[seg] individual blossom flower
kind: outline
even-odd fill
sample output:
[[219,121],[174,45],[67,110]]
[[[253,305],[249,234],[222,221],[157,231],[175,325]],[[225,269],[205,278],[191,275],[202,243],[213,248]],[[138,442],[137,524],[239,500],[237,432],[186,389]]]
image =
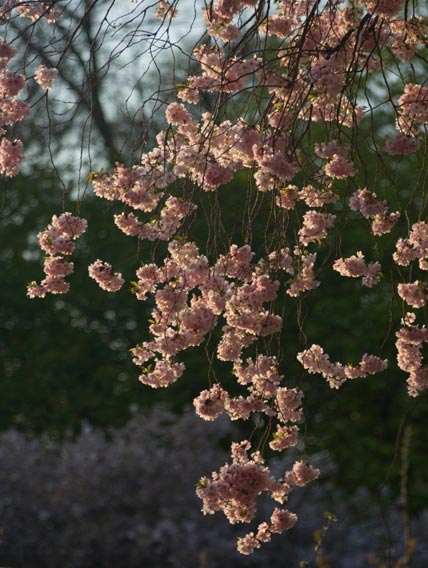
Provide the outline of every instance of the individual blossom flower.
[[336,96],[337,97],[343,88],[344,78],[344,68],[342,62],[337,58],[331,57],[328,59],[315,58],[312,62],[311,68],[309,74],[311,80],[314,84],[317,91],[324,96],[323,98],[333,102]]
[[0,38],[0,58],[1,64],[6,66],[9,61],[13,58],[16,52],[16,49],[12,46],[4,42],[4,40]]
[[264,523],[259,524],[257,532],[256,537],[259,542],[264,543],[269,542],[271,539],[271,533],[269,525],[267,522],[262,522]]
[[247,420],[252,414],[259,413],[264,413],[268,415],[272,414],[271,410],[264,401],[257,396],[251,395],[247,397],[240,396],[236,397],[230,397],[225,400],[225,409],[231,420]]
[[218,345],[217,352],[218,359],[225,361],[236,361],[240,359],[243,349],[250,346],[256,339],[254,335],[239,329],[236,329],[230,326],[223,326],[223,335],[221,340]]
[[268,255],[268,261],[275,269],[282,270],[292,275],[295,273],[293,265],[293,257],[291,256],[289,248],[283,248],[278,251],[274,251]]
[[198,496],[203,502],[203,514],[213,514],[218,511],[223,511],[231,524],[249,522],[255,517],[256,509],[255,499],[263,492],[271,492],[277,485],[276,481],[271,475],[267,467],[250,460],[231,463],[226,464],[217,472],[213,472],[211,480],[204,476],[198,484],[196,492]]
[[230,170],[217,162],[213,161],[208,163],[207,163],[202,175],[202,184],[205,190],[212,191],[216,189],[220,186],[225,184],[229,182],[232,178]]
[[145,227],[132,212],[128,213],[125,213],[114,215],[114,221],[116,225],[122,232],[128,236],[133,236],[141,238],[144,238],[145,234]]
[[35,79],[38,84],[43,88],[48,90],[52,88],[53,81],[57,78],[58,74],[58,70],[54,68],[48,68],[41,64],[36,70],[35,75]]
[[221,255],[218,260],[215,266],[215,270],[216,274],[223,275],[233,278],[237,278],[243,280],[248,278],[251,273],[251,262],[255,254],[249,245],[244,245],[241,247],[236,246],[238,245],[232,244],[227,255]]
[[259,355],[254,363],[250,358],[246,360],[246,364],[234,364],[234,373],[237,378],[239,383],[247,386],[251,392],[266,399],[271,398],[276,392],[282,378],[278,370],[278,364],[276,358],[263,355]]
[[381,266],[379,262],[371,262],[373,263],[368,263],[366,272],[362,279],[362,284],[365,286],[370,288],[379,283],[381,276]]
[[156,264],[153,263],[142,266],[137,270],[136,275],[138,280],[135,289],[135,293],[138,300],[147,300],[147,293],[154,293],[159,285],[163,280],[161,271]]
[[0,99],[0,127],[7,125],[12,125],[16,122],[21,121],[29,115],[30,109],[28,103],[24,101],[15,99],[8,98]]
[[30,298],[39,297],[44,297],[46,293],[59,294],[63,294],[68,292],[70,287],[68,282],[63,279],[74,271],[74,264],[66,260],[62,255],[69,255],[74,251],[75,245],[73,241],[86,231],[87,221],[68,212],[65,212],[59,216],[53,215],[51,224],[37,235],[41,248],[50,255],[45,258],[44,265],[44,271],[47,276],[39,285],[33,282],[29,285],[27,293]]
[[60,232],[62,237],[74,240],[81,236],[85,232],[87,228],[87,221],[77,216],[72,215],[70,212],[66,212],[58,216],[54,215],[52,218],[52,227]]

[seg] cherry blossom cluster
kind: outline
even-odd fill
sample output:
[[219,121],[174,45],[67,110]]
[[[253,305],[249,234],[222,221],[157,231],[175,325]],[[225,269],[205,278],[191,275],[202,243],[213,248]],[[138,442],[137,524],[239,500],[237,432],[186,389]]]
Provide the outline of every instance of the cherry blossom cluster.
[[385,152],[392,156],[402,155],[401,156],[410,154],[418,151],[420,147],[420,140],[417,138],[401,134],[397,134],[393,139],[387,139],[385,143]]
[[173,19],[177,14],[177,10],[176,6],[164,0],[159,0],[157,3],[157,7],[155,13],[156,17],[161,20],[165,18]]
[[416,281],[412,283],[400,283],[397,288],[399,296],[409,305],[415,308],[421,308],[427,305],[428,295],[428,288],[427,284],[419,281]]
[[353,193],[349,199],[350,208],[354,211],[361,213],[364,218],[371,220],[371,226],[373,234],[378,236],[389,233],[400,217],[400,212],[389,213],[386,202],[379,199],[375,193],[371,192],[364,188]]
[[[223,334],[218,347],[218,355],[221,360],[236,361],[240,358],[242,349],[252,344],[259,336],[263,337],[279,332],[282,325],[281,317],[270,312],[264,305],[276,300],[279,283],[266,274],[260,274],[252,261],[254,254],[248,245],[241,247],[231,246],[228,254],[220,256],[214,266],[210,267],[208,260],[192,242],[171,241],[168,247],[169,254],[161,267],[154,264],[146,265],[137,270],[137,283],[134,291],[138,299],[146,299],[148,293],[153,294],[155,303],[150,330],[156,338],[150,342],[145,342],[133,350],[135,364],[141,366],[155,357],[155,366],[142,374],[139,380],[154,387],[165,386],[179,377],[184,369],[182,364],[178,365],[172,360],[180,352],[202,343],[207,335],[222,317],[224,322]],[[162,379],[158,372],[160,368],[167,378]]]
[[[15,73],[7,68],[16,52],[15,48],[6,42],[4,38],[0,37],[0,173],[8,177],[16,176],[23,158],[23,144],[21,140],[16,138],[12,140],[6,137],[8,128],[12,128],[14,124],[23,120],[29,115],[30,110],[27,102],[18,98],[26,85],[26,77],[22,74]],[[50,3],[29,1],[21,2],[14,0],[8,0],[0,5],[0,17],[6,20],[10,18],[15,10],[19,17],[30,18],[33,22],[43,18],[50,22],[56,22],[60,14]],[[52,81],[57,74],[56,70],[40,66],[36,71],[35,79],[45,88],[50,88]]]
[[21,17],[27,18],[34,22],[44,19],[51,23],[57,22],[61,15],[61,12],[53,7],[54,2],[47,2],[27,0],[22,1],[20,0],[5,0],[0,8],[0,14],[2,18],[10,18],[15,10],[17,14]]
[[359,364],[355,366],[348,365],[344,365],[340,363],[332,363],[329,357],[319,345],[312,345],[311,347],[298,354],[297,359],[309,373],[317,373],[326,378],[331,388],[337,389],[348,379],[363,378],[369,375],[379,373],[387,368],[387,361],[373,355],[364,354]]
[[428,270],[428,224],[421,221],[420,222],[413,224],[408,239],[399,238],[396,244],[396,251],[393,256],[394,260],[398,265],[407,266],[414,260],[419,260],[419,268],[423,270]]
[[58,216],[54,215],[51,222],[46,229],[38,234],[38,239],[41,247],[47,254],[44,263],[44,271],[47,277],[39,284],[33,281],[28,285],[27,294],[30,298],[44,298],[47,293],[56,294],[63,294],[69,291],[69,283],[65,281],[65,277],[72,273],[74,269],[73,263],[66,260],[64,257],[70,255],[74,252],[75,246],[74,241],[86,231],[87,225],[87,221],[68,212],[66,212]]
[[89,276],[97,282],[101,289],[111,292],[117,292],[124,285],[124,280],[120,273],[115,273],[111,265],[98,259],[88,267]]
[[[259,451],[248,455],[251,445],[248,441],[232,444],[232,464],[226,464],[217,472],[213,473],[211,479],[204,477],[199,481],[197,488],[197,495],[203,500],[203,513],[208,514],[213,514],[218,511],[223,511],[231,524],[253,521],[256,511],[255,499],[264,492],[271,494],[273,499],[283,505],[292,489],[307,484],[318,477],[319,471],[303,461],[296,461],[291,469],[285,473],[283,478],[277,479],[272,476]],[[250,554],[256,549],[260,548],[262,544],[270,541],[273,534],[280,534],[292,528],[297,520],[297,515],[284,508],[275,508],[270,518],[270,522],[264,522],[259,525],[256,533],[252,532],[238,539],[238,551],[244,554]]]
[[29,108],[27,103],[16,98],[25,86],[26,82],[24,75],[14,73],[7,68],[10,61],[15,54],[15,49],[0,39],[0,136],[1,140],[0,145],[0,172],[8,177],[12,177],[16,175],[20,164],[23,158],[23,143],[18,139],[10,140],[4,136],[8,133],[4,127],[11,126],[18,122],[23,120],[29,113]]
[[[154,336],[154,340],[144,342],[133,349],[134,362],[142,368],[141,381],[154,388],[165,387],[179,379],[185,370],[184,364],[176,359],[181,351],[202,343],[218,322],[224,320],[223,333],[218,346],[218,358],[233,362],[233,373],[239,385],[246,388],[247,393],[233,396],[219,383],[201,392],[194,402],[196,411],[203,419],[211,421],[226,412],[232,420],[246,420],[254,413],[263,414],[277,423],[270,445],[273,450],[281,451],[298,443],[298,423],[302,418],[301,404],[302,394],[299,390],[286,388],[275,357],[260,355],[254,360],[248,357],[244,363],[241,357],[242,350],[262,337],[279,332],[282,324],[281,318],[263,307],[277,298],[279,282],[261,271],[254,261],[254,253],[248,245],[241,247],[232,244],[228,254],[221,255],[212,268],[205,256],[201,255],[195,244],[190,242],[170,241],[169,254],[161,267],[153,263],[139,267],[134,292],[139,299],[146,300],[149,294],[153,295],[155,308],[152,312],[150,330]],[[287,493],[294,487],[308,482],[317,475],[307,464],[296,463],[294,469],[286,474],[286,482],[274,482],[266,467],[249,460],[237,463],[235,459],[231,466],[226,466],[213,475],[213,481],[202,480],[198,492],[204,503],[204,512],[209,514],[222,509],[231,522],[250,522],[255,514],[255,499],[260,492],[273,490],[276,499],[284,487]],[[273,267],[290,271],[292,260],[287,250],[268,259]],[[279,522],[271,520],[271,525],[264,527],[265,541],[260,536],[257,546],[271,539],[269,534],[285,530]],[[255,484],[253,492],[244,491],[247,475],[249,484]],[[244,543],[248,536],[237,546],[243,553],[246,549]],[[284,515],[278,511],[273,518]],[[229,487],[224,487],[228,478]]]
[[320,208],[328,204],[332,204],[337,202],[340,197],[328,187],[318,189],[311,185],[307,185],[300,189],[295,185],[290,184],[280,190],[276,200],[276,205],[281,208],[290,210],[295,209],[297,200],[303,201],[310,207]]
[[[387,200],[362,185],[361,157],[355,147],[359,125],[369,110],[359,104],[361,89],[374,72],[385,69],[384,54],[401,70],[425,45],[427,26],[423,18],[410,17],[405,0],[362,0],[351,5],[340,0],[268,3],[251,0],[215,0],[204,7],[203,17],[212,40],[197,46],[191,56],[197,70],[176,88],[175,99],[165,97],[165,128],[157,134],[153,147],[142,155],[139,163],[129,167],[117,163],[111,173],[91,173],[95,196],[119,204],[123,212],[113,215],[117,228],[130,237],[163,243],[166,254],[138,267],[132,289],[137,300],[151,302],[150,339],[131,349],[134,363],[141,369],[140,381],[153,388],[164,388],[180,379],[186,369],[180,354],[209,340],[219,360],[230,364],[230,373],[236,382],[233,396],[217,376],[193,401],[197,414],[209,422],[226,413],[232,420],[245,420],[260,414],[268,425],[262,441],[276,452],[299,447],[299,424],[303,419],[303,393],[281,373],[280,343],[282,339],[284,303],[299,304],[301,296],[323,285],[318,273],[333,256],[324,253],[349,219],[369,219],[373,241],[400,225],[400,211],[390,212]],[[232,461],[201,481],[197,491],[207,515],[222,510],[232,524],[254,520],[257,496],[265,491],[283,506],[291,490],[315,479],[319,472],[300,459],[279,480],[273,477],[261,455],[246,441],[232,446]],[[193,217],[202,213],[197,209],[198,197],[213,198],[237,175],[250,183],[242,237],[204,249],[188,237]],[[422,127],[428,123],[428,90],[415,74],[414,83],[402,82],[396,101],[390,100],[398,132],[391,140],[381,135],[380,146],[387,155],[385,166],[399,162],[394,157],[417,153],[422,145]],[[61,216],[39,235],[41,246],[50,255],[45,263],[46,281],[30,285],[29,294],[34,297],[68,288],[64,278],[74,267],[62,257],[73,252],[75,234],[60,232]],[[386,370],[387,360],[366,353],[357,365],[334,363],[318,344],[297,353],[297,359],[309,373],[319,373],[337,390],[348,379],[365,377]],[[408,374],[409,393],[415,395],[428,387],[427,372],[420,353],[428,332],[408,319],[397,334],[398,365]],[[276,508],[269,520],[240,539],[237,550],[246,555],[294,525],[298,517],[286,508]],[[420,269],[428,270],[428,225],[419,218],[407,238],[398,238],[393,259],[399,267],[418,259]],[[344,277],[361,278],[363,286],[372,287],[380,281],[380,261],[367,262],[361,250],[351,256],[334,260],[332,268]],[[109,263],[98,260],[89,266],[89,274],[106,291],[117,292],[125,280]],[[428,285],[417,280],[398,284],[399,297],[415,309],[427,305]],[[12,100],[26,82],[5,70],[11,56],[4,45],[4,97]],[[5,175],[16,170],[11,157],[21,152],[18,143],[2,140],[0,159]],[[20,13],[35,20],[50,12],[48,4],[17,3]],[[260,211],[270,210],[263,243],[249,244]],[[175,16],[177,3],[155,2],[155,15],[163,21]],[[45,89],[50,87],[56,71],[40,67],[35,78]],[[204,98],[214,101],[210,112],[199,112],[197,105]],[[254,40],[251,55],[241,55],[248,39]],[[247,109],[242,114],[228,108]]]
[[58,70],[54,68],[48,68],[44,65],[40,65],[36,70],[35,75],[35,79],[38,84],[43,88],[48,90],[52,88],[52,84],[54,80],[58,75]]
[[380,281],[380,274],[381,266],[379,262],[366,263],[362,252],[358,251],[356,255],[343,259],[344,258],[337,259],[333,264],[333,269],[343,276],[355,278],[362,277],[362,284],[368,287],[372,287]]
[[[344,179],[355,176],[355,169],[352,163],[347,157],[348,153],[347,149],[339,145],[336,140],[332,140],[331,142],[318,144],[315,145],[315,152],[320,158],[330,160],[324,166],[324,171],[327,176],[334,179]],[[327,82],[328,80],[328,73],[327,75]]]
[[419,131],[421,125],[428,123],[428,88],[417,84],[406,84],[404,87],[404,93],[398,98],[399,110],[399,115],[397,119],[397,126],[400,131],[407,136],[413,137],[418,135]]
[[415,315],[412,313],[407,313],[403,322],[403,326],[396,334],[397,340],[396,342],[398,367],[408,373],[407,383],[409,395],[415,397],[428,388],[428,364],[423,364],[422,349],[424,344],[428,343],[428,331],[426,326],[420,326],[415,324]]

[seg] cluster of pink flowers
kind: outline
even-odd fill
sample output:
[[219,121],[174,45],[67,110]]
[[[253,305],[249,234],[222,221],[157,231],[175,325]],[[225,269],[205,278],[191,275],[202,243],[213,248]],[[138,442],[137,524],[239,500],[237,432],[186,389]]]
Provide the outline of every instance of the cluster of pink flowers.
[[[198,484],[197,493],[203,502],[203,513],[212,514],[221,510],[232,524],[245,522],[249,523],[254,518],[256,511],[255,498],[263,492],[270,493],[273,499],[282,504],[286,500],[293,487],[303,486],[319,476],[319,471],[303,461],[296,461],[291,470],[287,471],[282,479],[276,479],[271,474],[259,452],[255,452],[248,456],[251,445],[247,440],[238,444],[232,444],[232,464],[226,464],[217,472],[213,473],[211,479],[203,477]],[[262,544],[270,541],[273,534],[280,534],[292,528],[297,520],[297,515],[284,508],[275,508],[270,518],[270,522],[264,522],[259,525],[256,533],[252,532],[238,539],[238,551],[244,554],[250,554],[256,549],[260,548]]]
[[304,214],[303,219],[303,225],[299,231],[299,241],[304,245],[324,239],[327,235],[327,230],[332,227],[334,223],[335,215],[311,210]]
[[404,87],[404,93],[398,98],[399,110],[399,115],[397,119],[397,126],[401,133],[407,136],[417,136],[421,125],[428,123],[428,88],[417,84],[406,84]]
[[[270,312],[264,305],[275,300],[279,283],[268,276],[257,272],[251,262],[254,254],[248,245],[241,247],[231,245],[229,254],[221,255],[214,266],[210,267],[207,258],[200,254],[196,244],[171,241],[168,248],[170,256],[165,259],[163,268],[151,263],[137,270],[138,279],[135,291],[138,299],[146,299],[149,293],[154,295],[155,307],[150,328],[155,337],[153,341],[144,343],[133,350],[134,361],[141,366],[154,357],[156,369],[160,360],[169,360],[188,348],[200,344],[217,323],[221,315],[226,322],[218,349],[219,359],[237,361],[240,357],[242,349],[254,342],[258,336],[268,336],[281,330],[282,321],[280,317]],[[240,413],[249,414],[252,401],[238,399],[227,402],[237,418]],[[141,380],[153,386],[159,386],[159,379],[152,383],[154,369],[145,367]],[[204,393],[202,402],[212,395]],[[218,396],[218,391],[214,389],[214,397]]]
[[[132,290],[139,301],[153,301],[149,339],[132,349],[133,361],[141,370],[140,381],[153,388],[165,388],[182,377],[186,366],[179,360],[183,352],[218,337],[217,358],[230,363],[238,394],[233,396],[218,379],[193,399],[197,415],[210,422],[225,412],[233,420],[246,420],[258,413],[269,423],[264,440],[271,449],[279,452],[298,445],[303,393],[284,379],[271,337],[282,332],[280,280],[285,281],[286,302],[318,287],[315,246],[323,260],[327,234],[336,222],[336,232],[348,213],[344,203],[370,221],[372,233],[377,236],[389,233],[399,220],[400,212],[390,212],[386,202],[367,189],[357,189],[359,159],[352,146],[354,131],[366,110],[357,104],[358,85],[352,82],[357,69],[371,71],[381,67],[383,50],[405,62],[412,58],[421,44],[423,24],[398,16],[405,0],[363,0],[351,8],[344,2],[279,2],[270,10],[253,0],[215,0],[203,9],[207,32],[214,40],[194,48],[193,59],[200,69],[177,87],[177,99],[165,105],[166,130],[157,133],[155,147],[142,155],[140,163],[128,168],[118,162],[112,172],[89,174],[97,197],[122,204],[123,212],[114,216],[116,227],[130,237],[168,243],[165,258],[138,267]],[[232,446],[232,462],[199,483],[198,492],[206,514],[223,511],[231,523],[253,521],[256,497],[264,491],[283,504],[291,490],[315,479],[319,472],[300,460],[280,479],[273,478],[258,451],[248,456],[251,445],[245,442]],[[242,246],[230,243],[203,252],[184,236],[196,208],[198,192],[216,192],[238,173],[249,178],[254,189],[246,215],[246,229],[270,207],[263,252],[254,253],[246,237]],[[46,253],[44,282],[30,285],[28,294],[35,298],[69,289],[64,279],[74,268],[63,256],[74,252],[74,240],[87,227],[84,221],[65,213],[38,236]],[[407,83],[398,101],[397,136],[385,142],[385,152],[391,156],[404,156],[420,149],[420,127],[428,122],[428,87]],[[313,345],[296,356],[307,372],[322,374],[335,389],[347,381],[385,370],[387,361],[366,353],[356,366],[333,363],[320,346]],[[411,395],[428,387],[427,371],[421,360],[421,344],[427,341],[426,329],[407,322],[397,335],[399,367],[410,374],[408,381]],[[16,98],[25,84],[25,78],[6,69],[14,50],[0,43],[1,128],[24,118],[29,108]],[[276,508],[269,520],[239,540],[238,550],[245,555],[294,525],[298,517],[286,509]],[[421,221],[413,225],[408,239],[399,238],[393,260],[403,267],[418,259],[420,269],[428,270],[428,225]],[[380,281],[380,262],[367,262],[359,250],[355,255],[335,260],[332,268],[345,277],[362,278],[362,284],[370,288]],[[89,266],[89,273],[105,291],[117,292],[125,282],[109,263],[97,260]],[[0,170],[6,175],[15,175],[22,156],[22,143],[3,138],[0,144]],[[415,309],[427,305],[427,285],[417,281],[398,285],[399,296]],[[11,2],[2,5],[32,19],[56,17],[49,3]],[[241,35],[246,40],[261,32],[264,42],[282,43],[273,57],[255,47],[253,56],[239,57]],[[175,16],[176,4],[162,0],[154,3],[155,15],[163,21]],[[246,102],[250,113],[227,120],[228,104],[238,99]],[[57,71],[40,66],[35,79],[48,90]],[[201,93],[218,99],[213,111],[198,114],[197,105]],[[312,123],[321,123],[326,127],[326,141],[317,143],[321,124],[312,137]],[[264,25],[247,26],[253,16]],[[261,105],[260,93],[269,95]]]
[[54,215],[51,222],[46,229],[38,234],[38,238],[41,248],[49,255],[45,257],[44,266],[44,271],[47,277],[39,284],[33,281],[28,285],[27,294],[30,298],[43,298],[47,293],[56,294],[63,294],[69,291],[69,283],[65,281],[65,277],[73,272],[74,268],[73,263],[66,260],[63,255],[70,255],[74,252],[75,246],[74,241],[85,232],[88,223],[84,220],[67,212],[59,216]]
[[371,192],[364,188],[353,193],[349,199],[349,204],[351,209],[360,213],[367,219],[371,219],[371,227],[374,235],[381,235],[389,233],[400,217],[400,212],[389,213],[386,202],[379,199],[375,193]]
[[[339,144],[336,139],[331,141],[315,145],[315,152],[320,158],[330,160],[324,167],[324,171],[327,176],[334,179],[346,179],[346,178],[355,176],[355,169],[352,163],[347,158],[348,150]],[[326,68],[326,74],[325,79],[331,89],[331,82],[335,80],[333,76],[332,78]],[[340,93],[342,86],[342,82],[340,79],[340,83],[337,85]],[[339,95],[335,92],[335,96]]]
[[156,17],[161,20],[165,18],[172,19],[177,15],[177,9],[175,5],[170,3],[165,0],[158,0],[156,4],[157,6],[155,13]]
[[[288,389],[280,386],[283,376],[279,374],[277,361],[275,357],[259,355],[255,362],[248,358],[245,365],[240,361],[235,363],[233,372],[237,379],[238,383],[247,387],[250,396],[245,397],[241,396],[231,397],[219,384],[215,384],[211,389],[203,391],[194,400],[194,405],[198,414],[205,420],[212,420],[224,412],[228,414],[232,420],[242,419],[247,420],[252,413],[263,413],[270,417],[277,417],[280,422],[295,422],[301,419],[301,412],[296,408],[300,406],[302,393],[298,393],[297,398],[292,396],[298,391]],[[274,450],[297,444],[298,430],[296,426],[278,427],[271,446]]]
[[103,290],[111,292],[116,292],[121,289],[124,283],[121,273],[115,273],[111,265],[98,259],[88,267],[89,276],[94,279]]
[[428,364],[423,365],[422,352],[422,348],[424,344],[428,343],[428,329],[424,326],[419,326],[415,324],[415,315],[409,312],[404,319],[402,328],[396,334],[397,339],[396,343],[398,367],[409,374],[407,380],[409,394],[414,397],[419,395],[423,391],[428,389]]
[[392,139],[386,140],[384,150],[385,148],[385,152],[392,156],[400,155],[401,156],[410,154],[415,152],[419,150],[420,146],[420,141],[418,138],[402,135],[404,134],[398,134]]
[[44,65],[40,65],[36,70],[35,75],[35,79],[38,84],[43,88],[48,90],[52,88],[52,84],[54,80],[58,75],[58,70],[54,68],[48,68]]
[[413,261],[417,259],[419,260],[419,268],[423,270],[428,270],[428,224],[421,221],[412,225],[411,231],[407,239],[399,238],[396,244],[396,251],[393,256],[394,260],[398,265],[407,266]]
[[395,16],[403,6],[405,0],[366,0],[365,2],[368,12],[371,13],[379,14],[380,16],[387,17]]
[[316,280],[314,268],[317,256],[317,253],[303,254],[300,250],[296,248],[295,252],[297,267],[292,281],[289,288],[286,293],[295,298],[304,292],[312,290],[320,285],[320,281]]
[[8,70],[7,66],[15,53],[15,49],[0,39],[0,135],[1,139],[0,146],[0,172],[8,177],[12,177],[16,175],[20,164],[23,158],[23,144],[19,139],[11,140],[5,138],[6,133],[5,126],[11,126],[17,122],[22,120],[29,114],[29,108],[27,103],[16,98],[27,83],[23,75],[16,74]]
[[313,345],[308,349],[298,354],[297,359],[309,373],[318,373],[327,379],[330,387],[337,389],[348,379],[361,378],[383,371],[387,368],[387,361],[372,355],[364,354],[359,364],[355,366],[348,365],[344,365],[340,363],[332,363],[329,357],[319,345]]
[[362,252],[358,251],[356,255],[343,259],[344,258],[337,259],[333,264],[333,269],[343,276],[355,278],[362,277],[362,284],[368,287],[372,287],[380,281],[380,274],[381,266],[379,262],[366,263]]
[[60,10],[55,10],[53,6],[54,2],[45,2],[39,1],[35,2],[30,0],[23,1],[17,0],[7,0],[1,4],[0,13],[3,18],[11,18],[14,8],[20,17],[27,18],[34,22],[44,19],[51,23],[58,21],[61,14]]
[[[0,173],[8,177],[16,176],[23,158],[23,142],[18,139],[11,140],[5,137],[7,133],[5,127],[10,127],[27,117],[30,111],[28,103],[17,98],[26,85],[26,77],[21,74],[14,73],[7,68],[10,61],[15,56],[15,48],[7,43],[0,37],[0,163]],[[18,15],[36,21],[42,18],[50,22],[57,21],[60,12],[54,10],[50,2],[19,2],[15,0],[6,0],[0,7],[0,17],[6,20],[10,18],[15,10]],[[48,70],[41,65],[36,72],[36,80],[47,85],[49,76],[53,80],[52,73],[56,70]],[[50,85],[44,88],[50,88]]]
[[406,303],[415,308],[419,308],[423,307],[427,304],[428,296],[428,287],[426,283],[415,281],[416,282],[405,284],[407,283],[400,283],[397,288],[399,296],[403,299]]

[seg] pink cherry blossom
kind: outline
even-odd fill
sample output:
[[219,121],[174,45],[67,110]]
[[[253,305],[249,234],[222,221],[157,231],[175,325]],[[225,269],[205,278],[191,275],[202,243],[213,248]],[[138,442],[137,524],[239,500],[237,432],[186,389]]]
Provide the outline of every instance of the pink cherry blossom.
[[35,79],[38,84],[45,89],[51,89],[53,81],[57,78],[58,74],[58,70],[54,68],[48,68],[41,64],[36,70],[35,75]]
[[111,265],[98,259],[88,267],[90,277],[94,279],[102,289],[111,292],[115,292],[119,290],[124,284],[124,280],[120,273],[115,273]]

